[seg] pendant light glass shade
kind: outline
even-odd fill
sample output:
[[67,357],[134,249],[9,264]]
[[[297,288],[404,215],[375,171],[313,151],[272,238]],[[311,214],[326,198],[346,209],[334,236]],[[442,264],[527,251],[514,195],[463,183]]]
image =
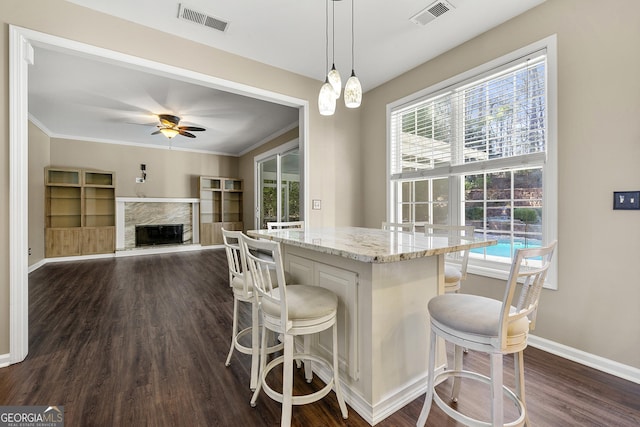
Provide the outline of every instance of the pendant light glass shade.
[[[329,76],[327,75],[324,83],[321,87],[318,98],[318,103],[319,113],[325,116],[329,116],[334,114],[336,106],[336,100],[335,91],[332,85],[329,81]],[[328,0],[326,0],[326,6],[325,10],[326,14],[325,18],[326,52],[326,62],[328,66],[328,45],[329,41],[328,28]]]
[[335,93],[335,97],[336,99],[340,97],[342,83],[340,75],[338,71],[335,67],[335,64],[333,64],[331,69],[328,74],[328,80],[332,87]]
[[362,88],[359,80],[355,74],[353,69],[351,76],[347,81],[345,86],[344,95],[345,106],[349,108],[357,108],[361,105],[362,97]]
[[329,82],[327,78],[321,88],[318,99],[318,106],[320,114],[326,116],[333,115],[335,111],[336,105],[336,99],[334,90],[332,86]]
[[351,19],[351,43],[352,65],[352,72],[350,77],[345,84],[344,97],[345,106],[349,108],[357,108],[361,105],[362,95],[362,86],[354,71],[354,0],[351,1],[352,8]]

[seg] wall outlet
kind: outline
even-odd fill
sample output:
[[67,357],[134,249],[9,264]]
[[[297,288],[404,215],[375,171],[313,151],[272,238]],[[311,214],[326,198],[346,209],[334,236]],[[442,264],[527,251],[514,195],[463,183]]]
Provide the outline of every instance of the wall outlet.
[[640,210],[640,191],[625,191],[623,192],[614,192],[614,198],[613,209],[616,210],[620,209],[623,210]]
[[136,177],[136,183],[143,183],[145,182],[144,178],[138,177]]
[[315,210],[320,210],[321,208],[321,200],[315,199],[313,200],[312,201],[312,209]]

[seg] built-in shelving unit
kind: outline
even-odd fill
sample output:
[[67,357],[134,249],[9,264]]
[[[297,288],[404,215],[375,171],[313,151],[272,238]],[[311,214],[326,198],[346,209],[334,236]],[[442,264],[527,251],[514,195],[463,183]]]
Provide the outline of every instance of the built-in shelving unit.
[[243,183],[242,179],[202,176],[199,183],[200,197],[200,239],[201,245],[205,245],[223,244],[221,228],[231,230],[243,230],[243,224],[242,220],[243,214]]
[[56,257],[115,252],[115,174],[111,172],[64,168],[47,167],[45,171],[45,257]]

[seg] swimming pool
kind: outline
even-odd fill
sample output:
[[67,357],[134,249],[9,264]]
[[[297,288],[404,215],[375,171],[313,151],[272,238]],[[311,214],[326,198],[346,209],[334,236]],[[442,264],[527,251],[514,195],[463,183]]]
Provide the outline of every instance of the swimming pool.
[[482,254],[486,252],[487,256],[492,256],[510,258],[516,249],[531,248],[536,248],[541,246],[540,241],[536,239],[527,239],[525,244],[525,239],[518,239],[514,240],[512,249],[511,241],[506,239],[502,239],[495,245],[482,248],[473,249],[469,252],[474,253]]

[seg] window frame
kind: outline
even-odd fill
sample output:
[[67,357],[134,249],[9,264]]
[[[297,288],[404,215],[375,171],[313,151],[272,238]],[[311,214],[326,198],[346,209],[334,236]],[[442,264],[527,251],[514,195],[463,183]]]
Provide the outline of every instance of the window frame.
[[[437,97],[454,86],[462,86],[463,82],[482,79],[483,77],[513,66],[513,62],[539,51],[546,50],[546,101],[547,116],[546,139],[546,159],[543,163],[543,218],[542,231],[544,244],[549,243],[558,238],[558,202],[557,115],[557,36],[554,34],[462,73],[390,103],[386,106],[387,140],[387,189],[386,217],[388,221],[396,221],[397,201],[396,187],[397,179],[392,179],[392,149],[392,116],[395,111],[417,103],[425,99]],[[463,174],[472,173],[471,166],[469,171],[446,174],[450,179],[449,192],[449,218],[453,224],[460,224],[464,219],[462,178]],[[507,279],[511,267],[510,263],[493,262],[488,260],[470,259],[468,269],[469,273],[503,280]],[[545,282],[545,288],[557,289],[557,260],[555,256]],[[439,176],[420,176],[419,171],[413,179],[433,179]],[[499,170],[499,166],[495,166],[485,171]],[[520,167],[535,166],[537,165],[523,163]],[[507,169],[515,169],[519,166],[512,165]],[[480,168],[474,168],[475,172]]]

